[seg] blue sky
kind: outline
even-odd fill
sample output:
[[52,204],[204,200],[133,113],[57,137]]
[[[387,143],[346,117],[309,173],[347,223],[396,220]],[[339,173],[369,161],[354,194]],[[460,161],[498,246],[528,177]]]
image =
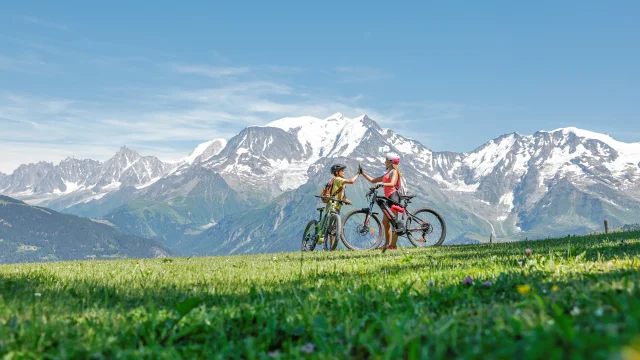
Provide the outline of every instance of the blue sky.
[[640,46],[639,1],[552,1],[344,2],[207,2],[105,2],[99,5],[84,1],[44,2],[16,1],[2,4],[0,44],[0,171],[10,172],[21,163],[43,160],[57,162],[67,156],[105,160],[124,145],[167,160],[185,157],[198,143],[220,137],[229,138],[246,126],[263,124],[282,117],[309,115],[324,117],[339,112],[351,117],[366,113],[385,127],[389,127],[436,150],[469,151],[502,134],[516,131],[523,134],[569,126],[607,133],[622,141],[640,141]]

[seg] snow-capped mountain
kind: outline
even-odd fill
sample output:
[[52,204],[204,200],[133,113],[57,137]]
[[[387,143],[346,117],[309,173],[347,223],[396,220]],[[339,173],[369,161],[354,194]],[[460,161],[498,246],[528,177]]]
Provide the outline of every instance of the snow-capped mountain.
[[365,115],[351,120],[338,113],[324,119],[320,119],[308,116],[293,118],[284,118],[265,125],[248,127],[230,140],[226,148],[203,165],[218,172],[235,188],[242,190],[262,188],[274,197],[285,191],[293,190],[309,181],[307,172],[310,166],[323,158],[332,158],[351,155],[363,140],[364,136],[371,127],[378,127],[375,123]]
[[198,145],[189,155],[182,160],[186,164],[191,165],[195,162],[200,162],[205,161],[214,156],[220,153],[221,150],[226,146],[227,142],[225,139],[216,139]]
[[[391,151],[401,154],[403,170],[413,193],[422,194],[422,203],[443,212],[449,223],[449,235],[454,238],[487,240],[490,234],[502,239],[520,239],[579,233],[600,229],[606,217],[614,227],[626,222],[637,222],[637,212],[640,208],[640,143],[626,144],[605,135],[574,128],[540,131],[527,137],[516,133],[501,136],[468,153],[434,152],[416,141],[404,137],[389,129],[383,129],[365,115],[351,120],[338,113],[326,119],[307,117],[281,119],[262,127],[250,127],[231,140],[223,152],[206,164],[222,174],[232,187],[244,192],[243,185],[250,184],[251,189],[267,189],[275,196],[283,192],[297,191],[303,184],[314,184],[314,191],[331,177],[325,172],[334,160],[351,163],[352,172],[358,161],[373,172],[381,173],[384,153]],[[227,233],[218,228],[210,231],[235,237],[242,231],[252,234],[251,238],[255,240],[256,234],[282,222],[285,205],[280,205],[266,217],[263,213],[248,216],[242,227]],[[229,244],[225,251],[257,251],[254,244],[247,244],[243,250]]]
[[[623,143],[605,135],[574,128],[540,131],[532,135],[507,134],[490,141],[468,153],[434,152],[418,142],[381,127],[366,115],[351,119],[338,113],[324,119],[310,117],[284,118],[265,125],[248,127],[227,142],[221,139],[200,144],[190,155],[176,163],[164,163],[154,157],[143,157],[125,147],[107,162],[67,159],[56,166],[45,163],[23,165],[11,175],[0,176],[0,193],[85,216],[109,216],[115,222],[124,221],[136,235],[152,236],[172,227],[171,237],[177,232],[200,237],[191,248],[216,252],[232,252],[286,250],[297,235],[292,233],[309,214],[297,213],[308,208],[312,213],[316,199],[312,196],[330,177],[327,171],[333,162],[347,162],[350,175],[360,162],[368,173],[380,175],[383,171],[384,154],[391,151],[401,154],[401,165],[411,192],[419,195],[416,205],[426,205],[442,212],[448,224],[448,239],[459,241],[486,240],[491,233],[502,239],[519,239],[592,231],[601,227],[602,220],[607,217],[613,226],[636,221],[640,207],[640,143]],[[217,200],[235,204],[225,212],[229,218],[214,214]],[[350,198],[359,200],[368,184],[362,181],[353,186]],[[150,207],[153,218],[139,218],[137,208]],[[268,241],[271,236],[278,236],[279,242]],[[235,211],[243,212],[240,216],[230,215]],[[224,242],[224,247],[210,247]],[[126,208],[117,208],[133,202]]]
[[181,168],[187,168],[218,154],[226,145],[226,139],[216,139],[199,145],[190,155],[177,162],[164,162],[153,156],[142,156],[135,151],[123,146],[113,157],[104,162],[71,158],[64,159],[57,165],[45,162],[33,164],[22,165],[10,175],[0,174],[0,193],[12,196],[33,204],[47,206],[61,210],[77,204],[84,203],[101,198],[122,188],[131,188],[142,189],[151,185]]
[[0,190],[4,190],[6,185],[5,185],[8,179],[8,175],[4,174],[5,173],[0,172]]
[[68,158],[55,165],[51,163],[42,162],[35,164],[22,165],[6,178],[1,192],[27,201],[32,204],[48,205],[56,201],[64,204],[58,208],[64,208],[79,202],[85,202],[101,197],[122,187],[142,187],[150,185],[174,169],[176,165],[163,162],[152,156],[143,157],[133,150],[123,147],[111,158],[104,162],[92,160],[80,160],[73,158]]

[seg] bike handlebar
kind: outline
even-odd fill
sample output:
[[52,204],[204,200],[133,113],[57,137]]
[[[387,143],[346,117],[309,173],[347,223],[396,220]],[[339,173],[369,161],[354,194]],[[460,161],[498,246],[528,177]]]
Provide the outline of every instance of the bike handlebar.
[[314,196],[317,198],[333,201],[344,204],[345,205],[351,205],[345,201],[334,198],[321,196]]
[[367,196],[370,196],[374,194],[377,189],[381,187],[382,186],[378,184],[370,188],[368,193]]

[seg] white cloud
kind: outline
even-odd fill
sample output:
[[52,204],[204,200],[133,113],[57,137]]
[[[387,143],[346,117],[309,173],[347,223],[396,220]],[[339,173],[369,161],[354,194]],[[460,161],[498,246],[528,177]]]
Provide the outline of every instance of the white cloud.
[[57,162],[68,156],[103,160],[112,155],[123,145],[139,150],[146,149],[150,155],[155,155],[165,160],[175,160],[183,157],[192,150],[191,145],[215,138],[230,138],[248,125],[261,125],[286,116],[311,115],[323,118],[339,111],[352,118],[365,113],[382,123],[388,120],[383,115],[364,107],[360,107],[354,102],[323,94],[312,96],[300,96],[294,87],[276,82],[250,81],[229,83],[213,87],[195,89],[137,90],[134,98],[128,98],[131,94],[125,93],[113,103],[94,103],[62,98],[41,97],[0,91],[0,126],[4,131],[0,132],[0,171],[10,172],[23,163],[46,161]]
[[343,82],[368,82],[390,78],[391,74],[381,70],[373,68],[365,67],[355,67],[339,66],[334,69],[340,76]]
[[0,71],[5,71],[25,73],[35,75],[53,75],[59,73],[53,65],[44,61],[37,56],[32,54],[23,54],[19,55],[0,55]]
[[173,64],[172,66],[174,70],[180,73],[197,75],[215,78],[236,75],[244,74],[253,70],[248,67],[220,67],[204,65],[193,65],[177,64]]
[[26,22],[29,23],[37,25],[54,29],[63,30],[67,30],[70,28],[66,25],[57,23],[45,20],[37,17],[29,16],[23,16],[21,19]]

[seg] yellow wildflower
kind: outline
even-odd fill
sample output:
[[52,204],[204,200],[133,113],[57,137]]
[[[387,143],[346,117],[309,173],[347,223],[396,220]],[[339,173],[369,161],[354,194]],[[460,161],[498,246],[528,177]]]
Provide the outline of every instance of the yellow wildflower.
[[627,360],[640,360],[640,352],[639,352],[635,349],[631,347],[625,347],[622,351],[622,359]]
[[523,284],[525,285],[520,285],[517,287],[517,291],[522,295],[526,295],[530,293],[531,291],[531,286],[527,284]]
[[559,287],[557,285],[553,285],[551,289],[554,293],[555,292],[559,291]]
[[363,271],[362,269],[360,272],[361,275],[364,275],[365,273],[364,269]]
[[630,344],[624,347],[621,352],[621,356],[623,360],[640,360],[640,338],[636,336],[630,343]]

